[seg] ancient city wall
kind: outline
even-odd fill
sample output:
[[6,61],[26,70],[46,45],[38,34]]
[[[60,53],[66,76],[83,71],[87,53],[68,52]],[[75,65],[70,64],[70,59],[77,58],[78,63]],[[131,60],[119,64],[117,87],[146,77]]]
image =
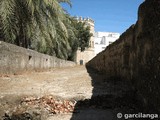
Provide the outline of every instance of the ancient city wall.
[[27,49],[14,45],[0,41],[0,74],[12,74],[21,73],[27,71],[32,71],[32,70],[36,71],[48,69],[58,67],[62,67],[73,66],[76,64],[73,62],[64,60],[56,58],[56,57],[51,56],[40,53],[37,52],[29,49]]
[[109,46],[102,52],[89,62],[88,61],[87,66],[91,67],[105,73],[108,76],[112,77],[112,76],[120,78],[124,80],[126,80],[130,81],[137,92],[140,98],[148,109],[155,109],[160,111],[160,1],[158,0],[145,0],[145,2],[144,3],[140,5],[138,13],[138,19],[136,24],[131,26],[127,31],[122,34],[118,40]]
[[94,50],[91,48],[87,49],[85,51],[81,52],[81,50],[77,50],[77,55],[76,62],[78,65],[83,64],[84,65],[85,64],[95,56]]

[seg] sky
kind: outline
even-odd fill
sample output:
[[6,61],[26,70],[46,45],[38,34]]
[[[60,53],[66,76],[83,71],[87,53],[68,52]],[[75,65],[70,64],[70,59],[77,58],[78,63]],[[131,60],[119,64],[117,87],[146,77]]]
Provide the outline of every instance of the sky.
[[98,32],[98,31],[103,32],[117,32],[121,34],[122,33],[133,24],[135,24],[137,20],[137,16],[138,8],[141,3],[143,3],[144,0],[71,0],[72,4],[72,6],[70,9],[69,5],[62,5],[64,9],[66,9],[71,16],[81,16],[85,18],[89,17],[95,21],[95,31]]

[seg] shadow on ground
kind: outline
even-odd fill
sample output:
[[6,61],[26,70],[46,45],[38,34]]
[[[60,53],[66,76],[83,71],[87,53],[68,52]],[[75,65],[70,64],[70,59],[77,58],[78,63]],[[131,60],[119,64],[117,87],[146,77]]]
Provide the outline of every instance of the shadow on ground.
[[[131,89],[131,84],[119,78],[108,78],[103,74],[99,73],[96,71],[92,69],[87,67],[88,74],[89,74],[92,79],[92,84],[93,88],[92,95],[91,99],[87,99],[79,101],[77,103],[75,107],[74,112],[71,119],[69,120],[116,120],[120,118],[117,118],[117,113],[123,113],[121,114],[128,113],[133,113],[142,111],[141,106],[140,108],[141,104],[136,98],[136,92]],[[122,116],[121,120],[124,119]]]

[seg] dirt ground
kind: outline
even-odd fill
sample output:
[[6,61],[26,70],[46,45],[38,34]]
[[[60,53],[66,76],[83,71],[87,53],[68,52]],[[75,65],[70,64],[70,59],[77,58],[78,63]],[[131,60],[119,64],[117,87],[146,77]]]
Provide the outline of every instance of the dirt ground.
[[0,84],[1,96],[10,95],[12,94],[17,95],[38,95],[42,96],[47,94],[51,94],[57,96],[59,96],[65,98],[69,98],[82,96],[87,97],[91,97],[93,88],[91,84],[91,79],[86,70],[84,66],[77,66],[79,67],[63,68],[59,69],[55,69],[45,72],[36,72],[20,75],[14,75],[7,77],[1,77],[0,80]]
[[[125,97],[124,92],[126,96],[126,91],[129,91],[128,87],[129,86],[120,81],[109,80],[103,75],[95,71],[89,70],[84,66],[77,66],[73,67],[53,69],[45,72],[37,72],[27,73],[19,75],[13,75],[0,77],[0,120],[32,120],[30,119],[37,120],[110,120],[114,120],[118,119],[116,115],[121,107],[121,110],[128,108],[128,103],[122,101],[122,96]],[[31,106],[27,107],[22,105],[22,98],[26,98],[31,96],[40,100],[44,96],[48,95],[54,96],[57,99],[70,100],[76,102],[73,111],[68,113],[51,114],[41,108],[41,106],[36,107]],[[12,116],[13,112],[17,114],[28,111],[29,115],[34,113],[40,117],[31,118],[27,117],[23,118],[12,118],[7,116]],[[131,102],[131,106],[129,109],[133,108],[132,104],[133,100],[131,97],[129,100],[127,96],[127,101]]]

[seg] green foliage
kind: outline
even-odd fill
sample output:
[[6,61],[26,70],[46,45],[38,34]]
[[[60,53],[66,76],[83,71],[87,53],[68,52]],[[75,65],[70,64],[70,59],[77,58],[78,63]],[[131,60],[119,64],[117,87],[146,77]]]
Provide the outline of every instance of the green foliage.
[[71,17],[67,15],[63,8],[60,5],[61,1],[62,2],[68,3],[71,7],[71,3],[70,0],[1,0],[0,3],[0,37],[5,41],[20,46],[31,49],[36,50],[39,52],[51,55],[57,56],[57,57],[70,60],[75,61],[76,53],[78,46],[82,48],[87,47],[88,45],[88,39],[90,35],[88,33],[89,29],[87,26],[86,28],[84,23],[79,23]]
[[81,49],[81,51],[84,51],[86,47],[89,47],[89,41],[92,35],[90,32],[90,27],[85,25],[87,24],[85,22],[81,23],[83,22],[78,22],[76,27],[78,31],[78,35],[77,33],[78,36],[77,36],[79,40],[79,46]]
[[83,51],[88,47],[89,47],[89,41],[92,35],[90,32],[90,27],[88,26],[87,25],[85,22],[78,22],[75,18],[71,17],[68,15],[67,15],[69,19],[68,26],[69,24],[68,28],[69,32],[69,41],[71,48],[71,53],[69,54],[69,58],[67,59],[74,61],[76,60],[76,53],[79,47],[80,48],[82,52]]

